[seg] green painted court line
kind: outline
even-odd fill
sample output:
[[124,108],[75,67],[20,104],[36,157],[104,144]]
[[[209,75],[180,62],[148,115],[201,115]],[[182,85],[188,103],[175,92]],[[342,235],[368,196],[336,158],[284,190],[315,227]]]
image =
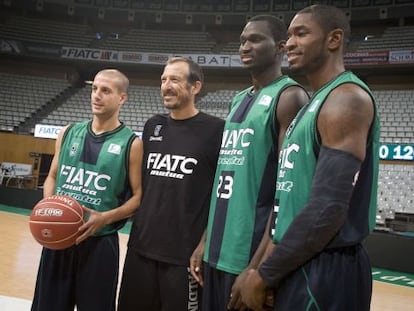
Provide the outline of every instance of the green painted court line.
[[23,208],[14,207],[6,205],[0,204],[0,211],[13,213],[21,215],[29,216],[31,211],[31,210]]
[[[0,204],[0,211],[6,212],[13,213],[25,216],[29,216],[31,212],[31,210],[24,208],[20,208],[6,205]],[[125,234],[129,234],[129,233],[131,229],[131,221],[128,221],[123,228],[119,230],[119,232]]]
[[[372,270],[372,274],[373,280],[383,282],[389,283],[397,285],[405,286],[414,288],[414,274],[383,269],[373,267]],[[0,204],[0,211],[13,213],[26,216],[30,215],[31,210],[23,208],[14,207]],[[131,227],[131,221],[128,221],[126,224],[119,232],[125,234],[129,234]]]
[[378,281],[389,283],[396,285],[405,286],[414,288],[414,274],[383,269],[376,268],[372,268],[372,274],[373,280]]

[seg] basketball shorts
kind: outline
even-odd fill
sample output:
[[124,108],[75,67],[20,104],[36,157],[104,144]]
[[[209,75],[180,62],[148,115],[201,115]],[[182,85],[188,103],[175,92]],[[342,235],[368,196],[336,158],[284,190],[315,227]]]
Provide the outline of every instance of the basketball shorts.
[[275,299],[274,311],[290,311],[292,310],[303,311],[307,310],[312,311],[347,311],[352,310],[365,311],[369,311],[370,307],[372,288],[372,276],[371,267],[368,256],[362,245],[358,245],[349,247],[330,249],[325,250],[302,267],[291,274],[282,282],[279,288],[275,290]]
[[115,309],[117,287],[119,271],[119,242],[117,232],[113,234],[99,237],[90,237],[80,244],[63,250],[52,250],[43,248],[37,278],[33,302],[31,311],[73,311],[76,304],[78,310],[99,311],[114,311]]
[[199,305],[199,301],[201,297],[201,290],[189,271],[189,267],[162,262],[145,257],[138,254],[133,249],[128,248],[125,260],[118,302],[118,311],[134,311],[138,310],[153,311],[157,311],[161,310],[166,311],[181,311],[190,310],[195,311],[200,310]]
[[226,272],[216,269],[208,264],[209,263],[204,262],[204,283],[202,301],[202,311],[228,311],[227,306],[230,300],[230,296],[233,285],[238,275]]

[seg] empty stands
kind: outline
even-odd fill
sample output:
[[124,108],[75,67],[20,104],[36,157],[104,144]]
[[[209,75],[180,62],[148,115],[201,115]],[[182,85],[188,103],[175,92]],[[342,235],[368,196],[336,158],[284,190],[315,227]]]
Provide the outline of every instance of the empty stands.
[[414,214],[414,165],[404,165],[382,164],[380,166],[378,189],[378,209],[390,214],[391,215],[396,212],[399,213],[407,213]]
[[110,36],[101,41],[103,42],[98,47],[112,50],[131,51],[153,52],[174,53],[210,53],[216,44],[215,40],[206,32],[174,31],[145,30],[141,29],[132,29],[126,33],[119,36]]
[[381,121],[381,142],[386,143],[414,143],[414,90],[383,90],[381,91],[375,91],[374,94],[378,100],[378,104]]
[[354,45],[357,52],[381,51],[390,50],[409,50],[414,49],[414,26],[397,26],[393,27],[387,27],[382,34],[373,36],[368,36],[361,42],[357,45]]
[[228,115],[229,108],[231,101],[234,96],[238,91],[234,90],[217,90],[219,91],[210,92],[206,94],[206,95],[199,99],[197,104],[199,108],[203,111],[217,116],[224,119]]
[[83,24],[54,21],[46,19],[39,19],[30,17],[18,16],[10,16],[6,21],[5,24],[0,26],[0,37],[25,41],[38,42],[57,45],[83,47],[88,47],[94,38],[94,34],[87,25]]
[[16,127],[34,114],[43,106],[54,99],[61,92],[70,86],[67,80],[34,76],[5,73],[0,73],[0,130],[7,131],[13,131]]

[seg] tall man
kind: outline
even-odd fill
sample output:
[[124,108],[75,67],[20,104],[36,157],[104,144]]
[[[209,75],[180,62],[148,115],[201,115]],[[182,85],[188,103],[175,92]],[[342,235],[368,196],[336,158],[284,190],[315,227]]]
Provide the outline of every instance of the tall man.
[[[243,278],[245,274],[236,279],[246,268],[256,267],[264,248],[258,248],[263,236],[265,241],[269,240],[268,231],[264,235],[266,224],[272,211],[275,186],[275,181],[279,144],[287,127],[298,111],[308,100],[308,95],[294,80],[282,74],[281,65],[286,37],[286,27],[278,18],[268,15],[260,15],[252,18],[245,26],[240,36],[240,57],[245,68],[250,72],[253,85],[236,95],[231,104],[231,110],[226,121],[213,188],[205,248],[203,307],[205,311],[243,308],[239,296],[238,284]],[[202,281],[200,258],[192,258],[191,266],[194,274]],[[267,246],[263,241],[262,246]]]
[[335,7],[320,5],[313,5],[298,12],[291,21],[288,31],[289,38],[286,45],[289,64],[292,70],[305,74],[314,92],[311,102],[298,115],[289,128],[282,146],[279,162],[276,198],[278,213],[274,237],[275,247],[269,257],[255,270],[250,270],[242,288],[242,301],[255,310],[262,310],[266,287],[275,290],[275,310],[352,310],[369,311],[372,286],[370,262],[362,243],[375,225],[378,168],[379,122],[375,101],[368,87],[352,73],[345,70],[343,61],[344,47],[350,36],[350,25],[344,13]]
[[139,205],[141,197],[141,182],[142,142],[132,131],[119,121],[119,111],[126,101],[129,82],[127,77],[116,69],[106,69],[97,73],[92,84],[91,100],[92,120],[70,125],[61,130],[56,142],[55,154],[52,161],[48,176],[44,184],[44,198],[53,194],[68,195],[76,199],[88,211],[88,220],[80,229],[80,233],[75,246],[62,250],[51,250],[43,247],[31,311],[71,311],[76,305],[78,310],[105,311],[114,311],[115,307],[119,266],[119,252],[118,231]]
[[195,99],[203,85],[203,72],[197,64],[187,58],[175,57],[168,60],[161,77],[161,94],[165,107],[170,110],[169,114],[152,116],[145,124],[143,134],[144,150],[143,173],[143,194],[142,203],[134,219],[129,239],[120,292],[119,311],[132,310],[158,311],[197,310],[200,296],[198,285],[189,272],[189,259],[197,245],[206,226],[212,185],[223,130],[224,120],[200,112],[195,105]]

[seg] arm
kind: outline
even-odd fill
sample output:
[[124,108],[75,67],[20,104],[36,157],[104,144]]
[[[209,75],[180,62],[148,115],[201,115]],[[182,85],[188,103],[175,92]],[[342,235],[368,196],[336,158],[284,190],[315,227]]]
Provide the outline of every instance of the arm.
[[143,145],[141,139],[135,138],[131,146],[129,158],[129,180],[132,192],[132,196],[122,205],[108,211],[100,212],[85,208],[90,214],[88,221],[78,229],[83,233],[78,238],[76,242],[78,244],[101,229],[104,226],[129,217],[132,216],[135,211],[139,206],[141,199],[142,192],[141,185],[141,169],[143,154]]
[[[255,304],[254,297],[259,295],[268,287],[277,288],[281,281],[291,272],[297,269],[314,256],[325,248],[341,227],[345,221],[350,199],[352,195],[354,178],[365,156],[365,151],[368,134],[374,115],[372,100],[367,93],[357,86],[348,84],[340,86],[329,96],[319,115],[317,125],[320,134],[322,145],[313,181],[310,198],[307,204],[294,220],[281,240],[271,254],[261,265],[258,270],[250,270],[248,280],[251,285],[242,292],[250,306]],[[333,170],[337,174],[332,174]]]
[[58,169],[58,163],[61,146],[64,134],[69,126],[65,126],[65,127],[61,129],[56,140],[55,147],[55,153],[52,160],[48,175],[43,185],[43,196],[46,197],[50,196],[54,194],[56,189],[55,188]]
[[193,253],[190,259],[190,271],[192,275],[195,279],[200,285],[201,286],[203,286],[203,258],[205,247],[207,230],[204,230],[204,231],[201,238],[199,243]]
[[301,108],[309,102],[309,96],[304,89],[298,86],[291,86],[284,90],[281,95],[277,107],[276,114],[277,122],[279,126],[278,147],[277,154],[279,154],[281,145],[287,129],[292,121],[295,117]]

